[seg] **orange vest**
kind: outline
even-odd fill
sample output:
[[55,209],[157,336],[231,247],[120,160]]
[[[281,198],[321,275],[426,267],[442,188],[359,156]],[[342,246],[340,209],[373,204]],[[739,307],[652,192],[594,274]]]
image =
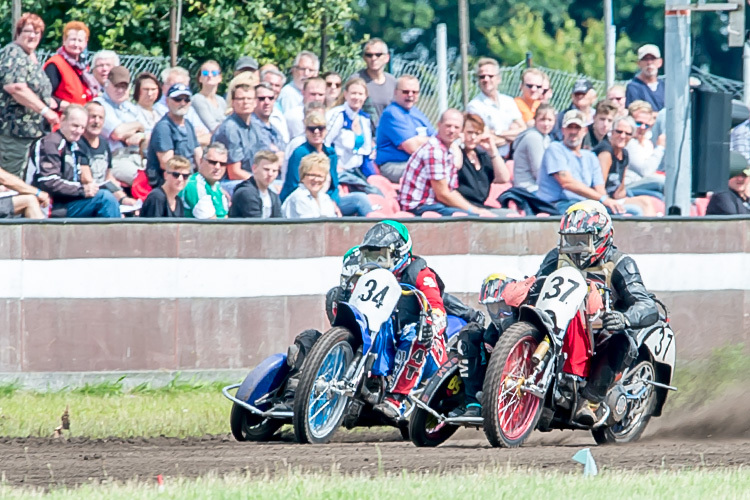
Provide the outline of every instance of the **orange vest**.
[[61,81],[58,87],[53,91],[53,95],[57,98],[71,103],[83,105],[95,98],[91,90],[85,86],[81,78],[74,68],[59,54],[54,54],[45,64],[45,68],[50,64],[54,64],[57,68],[61,76]]

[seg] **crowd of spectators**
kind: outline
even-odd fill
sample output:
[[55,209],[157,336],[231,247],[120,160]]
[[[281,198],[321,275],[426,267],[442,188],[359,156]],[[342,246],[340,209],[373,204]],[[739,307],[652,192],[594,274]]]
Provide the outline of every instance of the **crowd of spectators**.
[[[146,72],[133,76],[110,49],[95,53],[88,67],[82,57],[91,32],[83,22],[73,21],[63,26],[62,46],[42,65],[35,54],[46,26],[36,14],[24,13],[15,27],[14,40],[0,51],[0,67],[3,71],[0,107],[0,217],[121,217],[125,214],[144,217],[231,218],[308,218],[349,216],[390,217],[476,215],[488,217],[557,214],[581,199],[598,199],[614,214],[652,215],[664,214],[664,81],[658,75],[663,62],[659,48],[650,44],[638,48],[639,73],[625,86],[614,85],[600,101],[591,82],[583,77],[572,86],[569,106],[556,111],[549,102],[553,92],[549,76],[537,68],[526,68],[515,96],[500,94],[501,70],[495,59],[479,58],[475,70],[479,91],[464,110],[447,109],[435,124],[419,109],[421,82],[415,75],[394,76],[386,71],[391,53],[383,40],[372,37],[363,48],[364,69],[351,75],[321,71],[317,54],[303,50],[292,60],[289,82],[281,70],[286,60],[261,65],[250,55],[238,59],[227,82],[220,64],[213,60],[203,62],[194,76],[182,67],[166,68],[159,76]],[[750,124],[746,122],[732,132],[732,148],[745,156],[734,162],[726,193],[713,198],[709,213],[749,213]]]

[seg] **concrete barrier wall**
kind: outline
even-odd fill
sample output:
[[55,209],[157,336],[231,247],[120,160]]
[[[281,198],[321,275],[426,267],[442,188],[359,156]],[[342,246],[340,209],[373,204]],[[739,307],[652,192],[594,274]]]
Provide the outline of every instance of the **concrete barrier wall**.
[[[284,350],[297,333],[306,328],[326,329],[322,298],[326,290],[337,283],[341,255],[360,240],[372,221],[359,222],[271,223],[200,223],[32,224],[0,225],[0,373],[67,371],[233,369],[252,367],[269,354]],[[750,220],[698,220],[616,221],[616,241],[621,249],[635,256],[647,284],[672,310],[673,325],[678,334],[678,356],[684,359],[706,355],[715,346],[746,341],[750,327]],[[409,222],[417,254],[425,256],[445,281],[447,289],[474,305],[482,278],[492,272],[534,273],[545,253],[556,244],[557,221],[540,219],[513,221],[473,221],[459,220]]]

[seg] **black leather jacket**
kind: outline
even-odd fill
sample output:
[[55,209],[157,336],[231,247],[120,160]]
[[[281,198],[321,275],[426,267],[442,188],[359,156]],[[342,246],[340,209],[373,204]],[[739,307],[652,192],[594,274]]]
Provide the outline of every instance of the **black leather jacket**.
[[[612,307],[625,315],[632,328],[642,328],[654,324],[659,318],[659,313],[654,300],[643,284],[642,279],[635,261],[629,256],[619,251],[613,246],[604,256],[603,263],[614,263],[610,282],[612,293]],[[537,274],[536,290],[541,290],[541,281],[558,268],[559,249],[555,248],[546,255]],[[584,270],[587,276],[602,282],[607,280],[602,276],[600,267]]]

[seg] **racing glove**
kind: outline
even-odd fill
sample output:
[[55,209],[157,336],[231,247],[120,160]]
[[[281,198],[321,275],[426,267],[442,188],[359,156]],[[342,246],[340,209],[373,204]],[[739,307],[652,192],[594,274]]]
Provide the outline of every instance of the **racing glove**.
[[624,314],[618,311],[608,311],[603,314],[602,319],[603,328],[611,332],[615,332],[625,330],[629,328],[630,324]]

